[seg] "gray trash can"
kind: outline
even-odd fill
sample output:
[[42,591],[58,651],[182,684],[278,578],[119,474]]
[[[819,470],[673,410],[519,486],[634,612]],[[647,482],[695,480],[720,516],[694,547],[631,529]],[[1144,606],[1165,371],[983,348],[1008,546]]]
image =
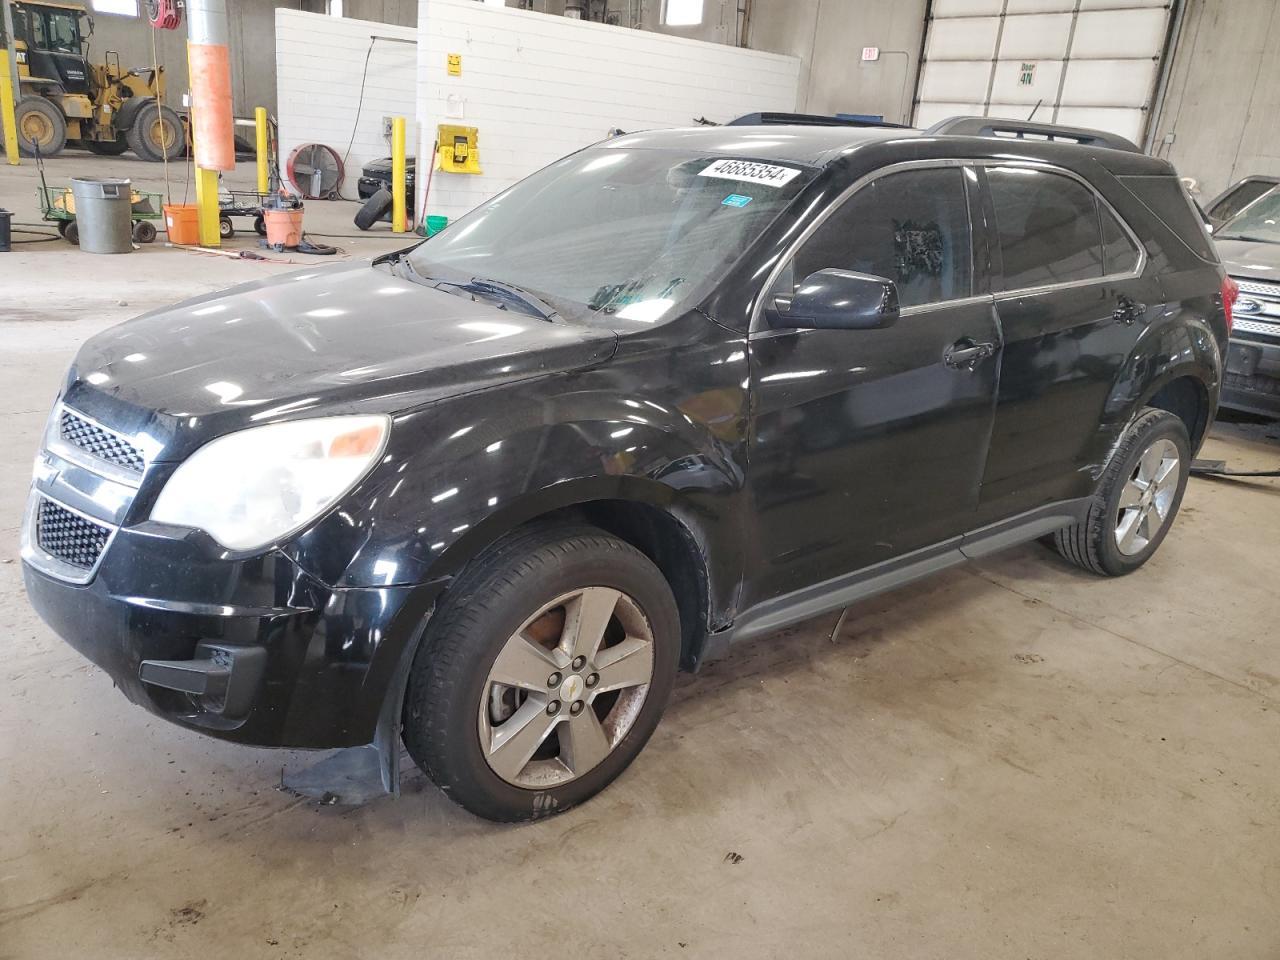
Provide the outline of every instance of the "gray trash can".
[[89,253],[112,254],[132,252],[131,221],[131,183],[130,179],[86,177],[71,179],[80,249]]

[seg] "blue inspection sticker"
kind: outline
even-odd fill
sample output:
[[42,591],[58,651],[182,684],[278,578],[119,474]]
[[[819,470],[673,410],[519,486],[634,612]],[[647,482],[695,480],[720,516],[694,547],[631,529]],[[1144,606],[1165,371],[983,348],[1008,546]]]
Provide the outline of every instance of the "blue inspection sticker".
[[722,201],[722,205],[726,205],[740,208],[745,206],[751,202],[752,198],[747,196],[735,194],[731,194]]

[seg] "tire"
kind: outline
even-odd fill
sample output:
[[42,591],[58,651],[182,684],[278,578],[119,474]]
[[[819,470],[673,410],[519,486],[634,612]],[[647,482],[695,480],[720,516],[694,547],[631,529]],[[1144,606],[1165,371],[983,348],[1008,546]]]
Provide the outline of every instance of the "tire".
[[355,215],[354,222],[357,227],[362,230],[368,230],[377,222],[390,213],[393,203],[393,199],[389,190],[380,189],[369,198]]
[[66,122],[61,112],[51,101],[39,96],[27,96],[19,100],[15,109],[16,129],[20,155],[34,157],[38,146],[40,157],[46,158],[55,156],[62,152],[67,143],[67,131]]
[[229,216],[221,216],[219,222],[219,227],[220,237],[223,239],[234,237],[235,233],[233,222]]
[[[658,723],[672,687],[680,651],[680,617],[668,583],[652,562],[630,545],[593,527],[559,526],[528,529],[493,546],[464,569],[432,616],[410,672],[403,714],[405,744],[418,765],[454,801],[479,817],[502,822],[524,821],[560,813],[593,796],[620,775],[641,750]],[[588,604],[613,603],[601,645],[585,664],[574,658],[564,618]],[[521,729],[546,730],[528,761],[503,753],[497,738],[484,742],[501,723],[521,721]],[[524,654],[506,662],[528,665],[528,692],[495,681],[500,653]],[[572,769],[580,729],[605,735],[601,740],[583,736],[583,770]],[[624,684],[617,668],[624,661],[633,669]],[[529,635],[541,636],[542,647],[523,641]],[[493,709],[513,710],[495,723]],[[506,747],[514,744],[517,734],[501,740]]]
[[259,215],[254,218],[253,227],[255,232],[260,236],[265,237],[267,233],[264,216]]
[[65,221],[65,229],[61,230],[63,238],[72,244],[78,246],[79,241],[78,226],[75,220]]
[[156,239],[157,233],[156,227],[149,221],[142,220],[137,222],[133,225],[132,234],[133,239],[136,243],[143,244],[147,244],[151,243]]
[[[1104,471],[1084,519],[1053,534],[1053,546],[1064,558],[1087,571],[1104,576],[1121,576],[1138,569],[1156,552],[1175,520],[1189,476],[1191,446],[1186,426],[1178,417],[1164,410],[1147,409],[1132,423]],[[1147,493],[1151,473],[1156,476],[1155,493]],[[1162,480],[1160,475],[1174,456],[1176,461]]]
[[112,141],[84,141],[84,146],[91,152],[98,155],[115,156],[121,155],[129,149],[129,145],[124,136]]
[[126,133],[126,140],[130,149],[142,159],[154,162],[177,159],[185,149],[185,132],[180,116],[171,108],[163,105],[159,106],[159,116],[153,105],[144,105],[135,115],[133,122]]

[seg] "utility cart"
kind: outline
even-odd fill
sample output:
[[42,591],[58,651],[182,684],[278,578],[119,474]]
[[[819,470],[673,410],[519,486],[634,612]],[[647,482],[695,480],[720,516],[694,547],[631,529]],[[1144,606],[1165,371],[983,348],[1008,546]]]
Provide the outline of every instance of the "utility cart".
[[255,191],[223,189],[219,191],[220,235],[224,240],[235,235],[235,228],[231,217],[253,217],[253,229],[260,236],[266,236],[266,228],[262,210],[264,198],[269,195]]
[[[75,199],[70,187],[41,185],[37,190],[43,220],[55,224],[60,236],[72,244],[79,244],[79,235],[75,212]],[[131,198],[132,239],[138,243],[152,243],[157,235],[156,226],[151,222],[162,218],[162,193],[132,189]]]

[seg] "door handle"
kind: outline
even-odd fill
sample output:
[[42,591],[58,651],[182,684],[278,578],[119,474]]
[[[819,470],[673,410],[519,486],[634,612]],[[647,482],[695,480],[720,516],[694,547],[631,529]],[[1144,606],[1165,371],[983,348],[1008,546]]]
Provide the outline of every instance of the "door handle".
[[1146,304],[1134,301],[1121,295],[1111,317],[1116,321],[1131,324],[1144,315],[1147,308]]
[[988,342],[976,343],[967,339],[957,341],[944,352],[943,360],[945,365],[952,368],[973,370],[979,361],[993,356],[995,352],[995,344]]

